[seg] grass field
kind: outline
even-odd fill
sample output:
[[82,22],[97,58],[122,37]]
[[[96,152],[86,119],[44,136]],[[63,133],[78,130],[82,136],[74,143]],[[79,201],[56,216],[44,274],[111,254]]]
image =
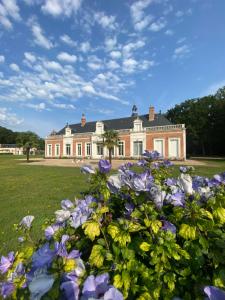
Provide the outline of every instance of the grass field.
[[[5,254],[8,250],[16,248],[17,242],[17,236],[13,229],[13,224],[19,222],[23,216],[30,214],[36,216],[33,223],[34,231],[33,237],[35,238],[41,234],[41,225],[46,217],[51,217],[56,209],[59,209],[61,200],[67,198],[72,199],[87,188],[87,177],[79,172],[79,168],[53,167],[27,165],[23,165],[17,160],[15,156],[1,156],[0,157],[0,254]],[[214,174],[225,171],[225,160],[212,161],[207,161],[207,166],[200,166],[196,167],[196,174],[200,175],[211,176]],[[178,167],[174,168],[173,176],[178,174]]]

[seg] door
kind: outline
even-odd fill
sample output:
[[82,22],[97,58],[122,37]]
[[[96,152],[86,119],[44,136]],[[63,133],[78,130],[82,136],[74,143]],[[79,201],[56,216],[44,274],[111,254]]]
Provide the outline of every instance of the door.
[[164,143],[163,139],[155,139],[154,142],[154,150],[158,151],[163,158],[164,155]]
[[169,157],[174,158],[178,158],[179,156],[179,140],[174,138],[175,139],[170,139],[169,142]]

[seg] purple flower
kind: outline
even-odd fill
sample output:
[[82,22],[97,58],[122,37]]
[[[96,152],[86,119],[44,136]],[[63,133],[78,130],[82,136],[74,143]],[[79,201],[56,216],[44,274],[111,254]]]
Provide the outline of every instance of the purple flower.
[[162,163],[163,166],[167,168],[171,167],[172,165],[173,167],[173,163],[172,162],[168,160],[164,160]]
[[123,300],[123,296],[121,292],[115,288],[114,287],[110,287],[108,291],[104,294],[104,296],[103,300]]
[[108,289],[109,277],[108,273],[104,273],[95,277],[92,275],[88,276],[84,283],[82,293],[82,298],[80,299],[85,300],[91,298],[96,298],[97,300],[99,296],[105,293]]
[[173,178],[168,178],[165,180],[165,184],[168,186],[173,186],[177,184],[177,179]]
[[185,173],[186,173],[188,169],[186,168],[188,167],[182,166],[179,167],[180,172]]
[[12,265],[15,258],[14,253],[15,252],[9,252],[8,256],[7,257],[3,256],[1,257],[0,266],[0,270],[1,274],[3,274],[7,272],[8,270]]
[[33,254],[32,259],[32,267],[35,269],[41,268],[45,266],[49,266],[54,258],[56,254],[55,248],[54,250],[50,249],[49,244],[50,243],[47,243],[45,244]]
[[55,242],[55,246],[56,254],[62,257],[67,257],[68,255],[66,247],[66,243],[69,239],[69,235],[63,235],[61,241],[62,242]]
[[72,227],[77,228],[87,221],[87,220],[91,214],[94,210],[93,208],[89,207],[91,203],[96,202],[95,198],[94,198],[91,196],[85,196],[87,197],[83,200],[76,200],[76,207],[72,213],[71,216],[71,221],[70,223]]
[[134,204],[130,203],[126,202],[128,203],[125,203],[125,208],[126,210],[125,215],[126,217],[130,217],[130,216],[133,211],[135,207]]
[[30,297],[31,300],[40,300],[44,294],[45,294],[52,288],[54,281],[54,277],[51,275],[49,275],[47,274],[45,269],[40,269],[36,271],[35,270],[32,280],[29,284]]
[[149,191],[152,185],[153,179],[154,178],[150,175],[149,171],[147,171],[141,174],[137,174],[133,177],[133,181],[132,186],[134,190],[139,191]]
[[107,160],[105,160],[101,159],[98,164],[99,169],[100,173],[101,173],[105,174],[110,172],[111,168],[111,165],[109,161]]
[[34,219],[34,216],[29,215],[27,216],[26,216],[21,220],[20,225],[26,229],[29,229],[30,228],[32,223]]
[[188,174],[181,173],[180,177],[179,178],[179,184],[185,193],[189,194],[193,194],[192,181],[192,177]]
[[182,192],[177,192],[175,193],[167,196],[167,201],[173,205],[176,206],[184,206],[185,203],[184,198],[185,200],[185,194]]
[[145,151],[142,155],[145,159],[150,160],[156,160],[160,158],[160,154],[159,152],[154,150],[152,151],[145,150]]
[[92,168],[93,167],[89,165],[85,165],[81,167],[81,172],[87,174],[94,174],[95,172],[96,171]]
[[60,287],[61,291],[62,290],[65,297],[65,298],[62,299],[71,300],[78,300],[79,298],[79,292],[80,292],[78,283],[74,281],[70,280],[69,281],[63,282]]
[[204,289],[205,294],[208,296],[209,300],[224,300],[225,298],[225,291],[216,287],[212,286],[206,286]]
[[164,220],[163,222],[163,226],[160,228],[165,231],[169,231],[175,234],[176,234],[176,226],[168,221]]
[[69,219],[71,214],[70,211],[62,209],[63,210],[57,210],[55,213],[56,217],[56,221],[59,223],[63,223],[64,222],[68,219]]
[[166,195],[165,191],[162,191],[160,187],[154,184],[153,183],[149,191],[150,197],[152,201],[153,201],[157,208],[162,208],[164,200]]
[[119,193],[117,192],[121,189],[122,185],[122,184],[119,174],[115,175],[111,175],[109,178],[107,183],[109,188],[112,193]]
[[62,209],[66,210],[70,209],[74,207],[74,205],[70,200],[66,199],[67,200],[63,200],[61,201],[61,205]]
[[51,239],[58,230],[59,230],[60,226],[59,224],[55,224],[48,226],[45,230],[45,236],[47,240]]
[[139,160],[137,163],[137,166],[143,167],[146,166],[147,162],[146,160],[142,159],[143,160]]
[[13,292],[15,288],[13,283],[9,281],[7,282],[5,282],[1,283],[1,295],[3,298],[4,299],[10,296]]

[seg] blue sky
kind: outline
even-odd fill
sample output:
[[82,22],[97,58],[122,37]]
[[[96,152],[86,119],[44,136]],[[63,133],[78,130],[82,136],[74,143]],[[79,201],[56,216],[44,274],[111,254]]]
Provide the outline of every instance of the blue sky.
[[149,105],[154,105],[157,111],[161,110],[164,112],[169,108],[184,100],[212,93],[225,84],[224,68],[225,64],[225,20],[224,16],[225,0],[77,0],[0,0],[0,125],[16,130],[31,130],[43,137],[53,130],[57,130],[63,127],[66,122],[73,123],[80,122],[81,114],[85,113],[87,120],[100,120],[131,115],[131,106],[136,103],[140,114],[147,113]]

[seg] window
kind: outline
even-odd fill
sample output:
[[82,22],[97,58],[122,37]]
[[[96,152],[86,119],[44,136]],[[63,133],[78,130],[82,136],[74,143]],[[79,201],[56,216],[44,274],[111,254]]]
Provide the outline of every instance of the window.
[[71,144],[66,144],[66,155],[69,156],[71,155]]
[[97,155],[101,155],[102,157],[103,153],[103,144],[99,144],[101,143],[97,144]]
[[48,156],[52,156],[52,145],[50,144],[48,144],[48,149],[47,147],[48,151],[47,154]]
[[77,156],[82,156],[82,144],[81,143],[77,143]]
[[65,132],[66,136],[72,135],[71,134],[71,128],[70,127],[66,127]]
[[118,155],[120,156],[124,156],[124,142],[123,141],[119,141],[118,146]]
[[133,150],[134,156],[141,156],[143,153],[143,142],[141,141],[135,141],[133,144]]
[[104,126],[103,122],[98,121],[97,123],[96,121],[96,133],[98,134],[102,134],[104,131]]
[[86,156],[91,156],[91,144],[90,143],[86,143]]
[[135,131],[141,131],[141,124],[135,124],[135,129],[134,127]]
[[56,144],[55,147],[55,156],[60,156],[60,144]]

